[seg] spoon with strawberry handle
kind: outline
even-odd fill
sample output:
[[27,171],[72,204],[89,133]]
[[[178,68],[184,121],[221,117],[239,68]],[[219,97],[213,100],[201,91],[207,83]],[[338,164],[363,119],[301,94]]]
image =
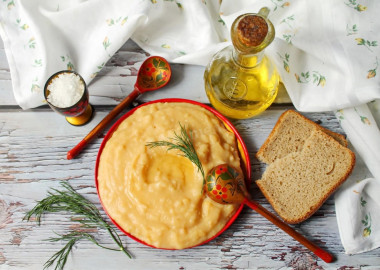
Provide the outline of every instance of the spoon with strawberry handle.
[[168,62],[164,58],[157,56],[153,56],[146,59],[142,64],[138,72],[137,78],[136,82],[134,86],[134,90],[125,98],[92,130],[83,140],[67,153],[67,159],[72,159],[78,155],[90,141],[94,138],[124,109],[128,106],[137,98],[142,94],[148,91],[152,91],[157,90],[165,86],[169,81],[171,77],[171,68]]
[[218,203],[223,204],[239,204],[243,203],[251,208],[288,234],[311,251],[317,256],[327,263],[333,262],[334,258],[331,254],[316,245],[300,234],[269,211],[256,202],[251,200],[246,188],[244,179],[241,173],[232,167],[226,164],[222,164],[215,167],[207,174],[206,178],[205,191],[209,198]]

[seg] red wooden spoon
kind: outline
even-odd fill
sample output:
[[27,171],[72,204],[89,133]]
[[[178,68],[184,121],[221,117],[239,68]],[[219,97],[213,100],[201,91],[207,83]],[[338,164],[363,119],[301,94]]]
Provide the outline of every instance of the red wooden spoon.
[[250,199],[246,188],[244,179],[240,173],[237,170],[226,164],[222,164],[215,167],[210,171],[206,177],[206,181],[205,190],[207,195],[214,201],[221,204],[239,204],[243,203],[251,208],[287,233],[300,243],[313,252],[317,256],[328,263],[332,262],[334,258],[331,254],[317,246],[274,215],[256,202]]
[[153,56],[146,59],[142,64],[140,68],[137,76],[137,80],[134,87],[134,90],[119,104],[90,132],[83,140],[67,153],[67,159],[71,159],[77,156],[85,146],[105,128],[122,110],[128,106],[140,95],[145,92],[159,89],[166,85],[169,81],[171,77],[171,68],[168,62],[164,58],[157,56]]

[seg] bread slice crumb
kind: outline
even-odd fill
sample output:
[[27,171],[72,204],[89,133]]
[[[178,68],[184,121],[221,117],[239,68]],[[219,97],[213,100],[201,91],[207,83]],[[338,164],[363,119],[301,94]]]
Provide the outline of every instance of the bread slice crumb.
[[290,153],[301,151],[307,138],[309,137],[314,130],[320,130],[331,136],[337,141],[344,146],[347,146],[347,141],[343,135],[331,131],[320,126],[294,110],[287,110],[281,115],[272,131],[265,142],[257,152],[256,157],[261,161],[269,164],[280,158],[284,157]]
[[[319,128],[314,128],[302,146],[302,139],[299,135],[294,141],[299,141],[299,148],[283,157],[277,158],[268,166],[261,179],[256,182],[262,192],[274,209],[285,222],[292,224],[302,222],[312,215],[326,200],[347,178],[352,172],[355,162],[355,156],[353,152],[333,139]],[[285,149],[282,154],[291,151],[295,149],[284,146]]]

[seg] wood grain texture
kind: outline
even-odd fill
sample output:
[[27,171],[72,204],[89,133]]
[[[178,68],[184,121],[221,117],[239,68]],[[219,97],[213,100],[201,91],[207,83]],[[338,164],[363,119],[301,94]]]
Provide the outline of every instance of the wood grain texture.
[[[75,226],[68,214],[50,214],[45,216],[40,227],[32,222],[22,221],[24,213],[33,207],[36,201],[44,198],[48,189],[59,187],[59,181],[68,181],[76,189],[100,208],[94,184],[94,169],[97,152],[101,142],[102,136],[91,143],[78,159],[66,160],[66,152],[82,138],[109,110],[98,108],[95,118],[88,125],[81,127],[72,127],[59,115],[46,110],[27,112],[0,112],[0,230],[0,269],[39,269],[54,251],[58,251],[62,245],[42,241],[53,236],[53,232],[62,233]],[[297,230],[334,254],[339,259],[334,263],[329,265],[318,259],[307,250],[253,211],[246,207],[234,224],[223,234],[208,244],[188,250],[170,251],[154,249],[142,245],[125,236],[121,237],[135,258],[131,260],[120,253],[103,250],[86,241],[79,243],[70,257],[67,269],[125,269],[125,265],[130,269],[196,269],[309,269],[305,266],[317,269],[334,269],[345,266],[355,269],[365,266],[380,266],[377,250],[354,256],[345,255],[339,239],[333,201],[331,197],[312,218],[294,227]],[[254,158],[255,153],[269,133],[278,117],[287,107],[274,106],[257,119],[232,121],[247,144],[252,162],[253,180],[260,178],[265,167]],[[335,131],[341,132],[338,122],[333,114],[306,114],[310,118]],[[254,198],[268,209],[272,210],[256,186],[252,183],[250,191]],[[98,231],[98,239],[110,247],[113,243],[105,231]]]
[[[132,40],[128,40],[106,64],[96,77],[88,84],[91,105],[116,105],[133,90],[136,80],[136,76],[142,63],[149,55],[135,44]],[[194,100],[200,102],[207,103],[208,101],[204,88],[203,76],[204,70],[203,66],[172,64],[172,77],[170,82],[165,88],[152,92],[148,92],[139,97],[140,102],[144,102],[164,98],[185,98]],[[11,76],[8,63],[7,63],[2,41],[0,40],[0,105],[17,105],[12,92]],[[291,102],[284,88],[281,86],[277,100],[280,102]]]
[[[11,80],[2,44],[0,45],[0,269],[42,269],[45,261],[54,253],[62,248],[62,244],[43,241],[57,233],[64,233],[77,226],[66,213],[50,214],[43,217],[42,225],[38,226],[33,222],[22,221],[24,214],[34,206],[36,201],[43,199],[50,188],[59,188],[59,181],[67,181],[77,190],[101,209],[94,184],[94,170],[97,153],[106,130],[86,148],[76,160],[66,160],[66,153],[84,137],[110,110],[122,98],[132,90],[139,65],[148,55],[129,40],[107,64],[96,79],[90,85],[91,101],[95,106],[95,117],[89,124],[81,127],[74,127],[68,124],[63,117],[53,112],[47,107],[24,111],[17,107],[12,95]],[[293,227],[304,235],[332,253],[337,257],[337,261],[329,265],[318,259],[286,234],[250,209],[246,207],[234,224],[223,234],[208,244],[190,249],[177,251],[159,250],[144,246],[121,234],[123,241],[135,259],[131,260],[121,253],[104,250],[86,241],[80,242],[69,257],[66,269],[155,269],[159,270],[190,269],[380,269],[379,250],[349,256],[345,254],[340,241],[336,220],[333,197],[331,197],[310,219]],[[259,179],[265,168],[264,164],[257,161],[254,156],[258,149],[267,137],[281,113],[292,107],[287,105],[274,105],[260,116],[252,119],[232,121],[246,143],[252,163],[252,181]],[[203,89],[203,68],[194,66],[173,65],[173,81],[164,90],[144,95],[139,102],[161,98],[176,97],[191,99],[202,102],[208,102]],[[304,115],[323,126],[337,132],[342,133],[339,123],[333,113],[308,113]],[[252,183],[250,189],[253,198],[273,212],[256,185]],[[360,160],[352,176],[359,180],[367,177],[368,172]],[[100,242],[111,247],[116,247],[105,231],[98,231],[96,235]],[[105,88],[107,93],[105,97],[101,94]]]
[[[129,40],[120,49],[106,64],[96,77],[88,84],[91,105],[114,105],[118,103],[133,90],[137,73],[142,63],[149,55],[138,47],[133,41]],[[171,64],[172,70],[172,79],[166,87],[157,91],[145,93],[138,99],[143,102],[163,98],[186,98],[201,102],[207,102],[207,98],[204,91],[203,78],[204,67],[189,65]],[[12,92],[11,76],[5,53],[1,39],[0,40],[0,105],[17,105]]]

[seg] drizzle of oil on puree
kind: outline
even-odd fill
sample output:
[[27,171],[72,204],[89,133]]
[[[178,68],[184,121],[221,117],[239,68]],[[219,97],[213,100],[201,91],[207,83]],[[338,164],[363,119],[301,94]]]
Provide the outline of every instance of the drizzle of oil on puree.
[[210,200],[206,195],[201,193],[203,178],[195,165],[176,150],[167,151],[165,147],[147,148],[146,143],[173,138],[175,132],[180,135],[180,124],[192,131],[193,143],[202,164],[206,173],[218,164],[227,163],[240,169],[240,162],[234,134],[228,131],[217,117],[207,110],[200,106],[180,102],[178,103],[155,103],[141,107],[121,123],[106,144],[101,154],[98,172],[98,185],[100,197],[107,212],[124,230],[141,240],[158,248],[179,249],[187,248],[201,243],[218,233],[224,226],[237,209],[238,205],[220,205]]

